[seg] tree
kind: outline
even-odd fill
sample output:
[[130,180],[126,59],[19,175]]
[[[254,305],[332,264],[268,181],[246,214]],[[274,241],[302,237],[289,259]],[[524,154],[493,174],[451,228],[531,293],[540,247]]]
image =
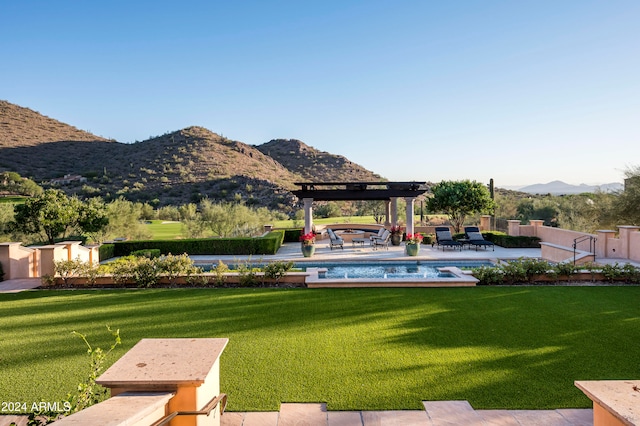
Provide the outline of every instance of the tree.
[[625,175],[624,190],[619,193],[607,214],[607,222],[614,224],[620,224],[636,226],[640,224],[640,209],[637,207],[640,206],[640,166],[633,166],[626,169],[624,173]]
[[63,191],[55,189],[50,189],[45,191],[41,195],[29,199],[23,204],[15,205],[15,217],[12,223],[12,227],[17,230],[29,234],[43,234],[46,238],[49,244],[55,244],[55,238],[60,236],[65,237],[68,230],[73,229],[78,223],[81,201],[76,198],[68,198]]
[[109,224],[109,220],[106,207],[103,201],[99,198],[93,198],[84,203],[79,213],[78,224],[83,233],[85,233],[95,242],[101,243],[104,239],[104,232]]
[[462,181],[443,181],[433,186],[431,190],[434,196],[428,200],[428,209],[432,212],[441,212],[447,214],[454,227],[455,232],[459,232],[467,216],[472,214],[488,212],[494,207],[494,203],[486,186],[475,181],[464,180]]

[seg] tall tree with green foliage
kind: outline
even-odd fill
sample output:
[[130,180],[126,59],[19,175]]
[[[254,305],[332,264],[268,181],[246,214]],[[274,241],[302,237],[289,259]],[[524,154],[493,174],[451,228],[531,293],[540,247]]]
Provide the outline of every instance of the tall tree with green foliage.
[[56,189],[48,189],[38,196],[29,199],[23,204],[19,204],[14,207],[15,211],[15,217],[12,223],[12,227],[17,230],[29,234],[42,234],[50,244],[54,244],[56,238],[61,236],[64,238],[69,230],[74,228],[78,223],[81,205],[81,201],[76,198],[69,198],[63,191]]
[[625,171],[625,185],[623,190],[619,192],[617,197],[608,213],[608,219],[610,223],[621,225],[631,225],[636,226],[640,225],[640,166],[630,166]]
[[475,181],[464,180],[462,181],[443,181],[433,186],[431,190],[434,196],[428,200],[428,209],[432,212],[436,213],[441,212],[447,214],[456,232],[459,232],[467,216],[479,213],[488,213],[493,209],[494,203],[487,187],[483,184]]

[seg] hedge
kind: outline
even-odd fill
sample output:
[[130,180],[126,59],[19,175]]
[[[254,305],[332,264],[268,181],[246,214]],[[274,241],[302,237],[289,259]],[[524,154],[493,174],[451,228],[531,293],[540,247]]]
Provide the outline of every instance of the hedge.
[[303,230],[301,229],[285,229],[284,232],[284,242],[299,242]]
[[[490,231],[482,232],[483,237],[487,240],[492,242],[497,245],[504,248],[540,248],[540,238],[536,237],[522,236],[510,236],[502,232]],[[457,233],[452,236],[456,240],[466,237],[464,233]]]
[[153,249],[158,249],[163,255],[172,254],[179,254],[186,253],[192,255],[267,255],[276,254],[283,242],[285,232],[282,230],[275,230],[262,237],[222,238],[193,239],[171,240],[149,240],[117,242],[113,244],[114,248],[113,256],[125,256],[130,254],[135,251]]
[[503,233],[489,232],[482,234],[486,239],[493,242],[497,245],[506,248],[540,248],[540,243],[541,239],[537,237],[523,236],[510,236]]
[[113,243],[106,243],[108,244],[104,244],[100,245],[99,250],[99,261],[101,261],[112,258],[115,256],[115,247]]

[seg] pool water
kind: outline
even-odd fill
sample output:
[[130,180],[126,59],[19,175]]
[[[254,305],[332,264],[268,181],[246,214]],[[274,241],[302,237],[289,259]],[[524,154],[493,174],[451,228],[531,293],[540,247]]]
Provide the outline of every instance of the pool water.
[[449,263],[440,261],[438,262],[358,262],[348,263],[344,262],[328,263],[324,262],[297,264],[296,267],[307,267],[327,268],[325,278],[337,279],[344,278],[369,278],[382,279],[405,278],[452,278],[456,276],[447,272],[440,272],[438,268],[455,266],[461,268],[469,268],[478,267],[492,263],[483,261],[467,262],[453,262]]
[[[476,267],[493,265],[488,261],[466,261],[462,260],[450,261],[404,261],[390,262],[386,261],[366,262],[298,262],[293,265],[294,269],[319,268],[327,269],[326,274],[320,274],[320,278],[336,279],[353,278],[385,279],[404,278],[454,278],[456,275],[446,272],[440,272],[437,268],[450,267],[457,267],[463,269],[470,269]],[[208,272],[217,265],[198,265]],[[264,263],[255,263],[252,267],[263,267]],[[229,264],[229,268],[233,271],[238,265]]]

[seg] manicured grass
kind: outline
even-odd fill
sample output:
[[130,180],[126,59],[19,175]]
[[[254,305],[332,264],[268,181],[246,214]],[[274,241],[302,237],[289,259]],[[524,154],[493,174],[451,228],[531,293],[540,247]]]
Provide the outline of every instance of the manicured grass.
[[0,295],[0,401],[57,401],[71,391],[88,370],[88,359],[83,342],[70,334],[74,330],[88,335],[89,341],[106,350],[112,340],[104,325],[121,329],[123,344],[110,359],[112,363],[141,338],[164,337],[227,337],[231,340],[221,360],[222,391],[229,394],[229,411],[277,410],[280,402],[327,402],[329,410],[420,409],[421,400],[467,400],[476,408],[535,409],[590,406],[590,402],[573,384],[574,380],[617,379],[637,379],[640,375],[640,287],[485,287],[453,289],[173,289],[101,291],[47,291]]
[[182,224],[179,222],[167,222],[159,220],[154,220],[146,225],[148,229],[152,232],[152,240],[163,240],[180,238],[181,236]]
[[29,197],[17,196],[8,196],[4,197],[0,197],[0,203],[20,204],[24,203],[27,199]]

